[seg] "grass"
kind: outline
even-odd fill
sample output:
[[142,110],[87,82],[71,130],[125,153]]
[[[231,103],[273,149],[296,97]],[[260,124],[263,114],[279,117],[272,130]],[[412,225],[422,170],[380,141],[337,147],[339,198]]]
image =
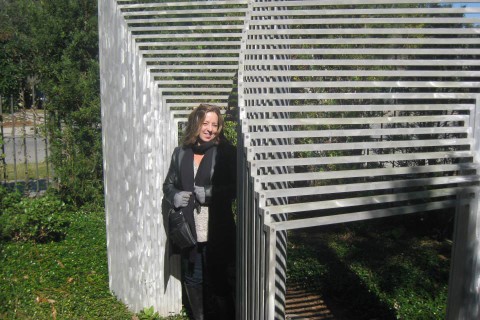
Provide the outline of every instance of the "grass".
[[[134,314],[130,311],[110,293],[108,285],[105,221],[104,212],[79,212],[75,216],[65,240],[43,244],[30,242],[0,242],[0,319],[135,319],[161,319],[157,315],[147,312]],[[169,319],[183,319],[179,316]]]
[[349,319],[445,319],[446,310],[451,244],[447,239],[439,239],[433,231],[426,226],[417,228],[411,227],[418,218],[414,216],[409,218],[361,222],[349,225],[317,228],[307,231],[291,233],[288,252],[288,280],[316,289],[325,299],[350,315]]
[[[30,179],[44,179],[52,176],[52,168],[47,166],[47,162],[38,163],[38,174],[37,171],[37,165],[34,163],[28,163],[26,167],[24,163],[16,163],[16,180],[25,180],[27,176],[29,180]],[[15,168],[14,164],[5,164],[7,165],[0,164],[0,174],[1,180],[7,181],[11,181],[15,180]]]
[[[289,234],[287,282],[300,284],[320,292],[327,304],[334,305],[351,319],[441,319],[445,316],[448,276],[450,261],[450,242],[432,228],[432,221],[439,221],[438,214],[421,225],[417,217],[362,222],[346,225],[298,230]],[[137,315],[131,312],[110,293],[108,285],[105,216],[101,209],[84,209],[75,213],[64,240],[47,243],[0,241],[0,319],[111,319],[152,320],[161,318],[149,307]],[[3,206],[20,200],[15,197],[10,198],[3,196]],[[169,319],[187,319],[183,314]]]

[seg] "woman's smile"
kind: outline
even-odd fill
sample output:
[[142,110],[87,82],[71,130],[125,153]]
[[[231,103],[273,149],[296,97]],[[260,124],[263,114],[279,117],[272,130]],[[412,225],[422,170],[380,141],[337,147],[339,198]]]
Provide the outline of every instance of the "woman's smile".
[[207,142],[211,141],[215,138],[218,131],[218,117],[216,113],[214,112],[208,112],[205,116],[204,122],[202,124],[200,128],[199,137],[202,141]]

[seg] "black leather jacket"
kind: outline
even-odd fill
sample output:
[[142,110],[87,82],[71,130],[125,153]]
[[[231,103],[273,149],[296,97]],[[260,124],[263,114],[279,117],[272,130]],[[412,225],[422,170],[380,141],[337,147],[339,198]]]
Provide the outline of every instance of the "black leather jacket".
[[[165,181],[163,185],[163,190],[165,199],[172,207],[174,206],[173,201],[175,194],[181,191],[193,191],[191,190],[186,190],[182,187],[180,177],[180,166],[184,153],[185,147],[179,146],[174,149],[171,160],[169,170],[166,177]],[[205,191],[205,205],[209,205],[211,203],[212,191],[212,185],[204,185]],[[210,179],[214,179],[213,178],[217,152],[215,147],[213,155],[211,171]]]
[[[208,261],[212,264],[219,264],[230,263],[235,260],[235,245],[236,229],[234,217],[232,209],[232,203],[236,196],[236,148],[232,145],[228,143],[221,143],[216,148],[216,153],[212,161],[211,186],[206,186],[206,194],[208,197],[209,215],[208,238]],[[176,147],[172,155],[169,170],[163,185],[164,198],[172,207],[174,197],[177,192],[182,191],[180,165],[185,147]],[[191,228],[195,228],[193,214],[189,216],[186,215],[186,219]]]

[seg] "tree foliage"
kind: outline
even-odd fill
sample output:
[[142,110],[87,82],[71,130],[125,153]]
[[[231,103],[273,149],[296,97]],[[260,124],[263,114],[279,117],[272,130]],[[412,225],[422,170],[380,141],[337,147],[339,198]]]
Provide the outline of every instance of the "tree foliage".
[[39,1],[17,0],[0,0],[0,96],[13,95],[29,89],[28,78],[34,76],[40,78],[38,88],[46,97],[45,106],[50,116],[48,127],[51,145],[51,157],[59,190],[66,199],[80,205],[90,201],[100,201],[102,193],[102,165],[99,86],[97,10],[97,1],[79,0],[59,0]]

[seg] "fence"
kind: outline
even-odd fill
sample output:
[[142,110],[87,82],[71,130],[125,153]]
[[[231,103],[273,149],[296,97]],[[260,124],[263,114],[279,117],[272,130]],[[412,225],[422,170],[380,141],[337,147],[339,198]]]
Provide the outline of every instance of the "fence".
[[47,189],[52,175],[52,169],[48,159],[49,154],[48,143],[48,136],[46,132],[47,116],[46,110],[41,108],[42,100],[38,98],[34,97],[28,100],[22,97],[21,101],[17,100],[12,97],[6,98],[0,96],[0,144],[1,148],[0,165],[0,180],[2,185],[12,188],[16,188],[27,193],[35,193]]
[[204,101],[216,103],[227,109],[231,89],[238,70],[239,158],[239,187],[237,303],[239,320],[284,318],[286,235],[288,230],[428,211],[440,208],[455,208],[456,226],[452,270],[449,287],[448,319],[477,319],[479,310],[478,238],[479,164],[479,38],[480,10],[476,1],[405,0],[393,1],[364,0],[330,1],[99,1],[105,177],[110,288],[135,311],[153,305],[160,314],[178,313],[181,307],[178,257],[170,256],[161,213],[161,188],[173,147],[177,144],[178,126],[193,107]]

